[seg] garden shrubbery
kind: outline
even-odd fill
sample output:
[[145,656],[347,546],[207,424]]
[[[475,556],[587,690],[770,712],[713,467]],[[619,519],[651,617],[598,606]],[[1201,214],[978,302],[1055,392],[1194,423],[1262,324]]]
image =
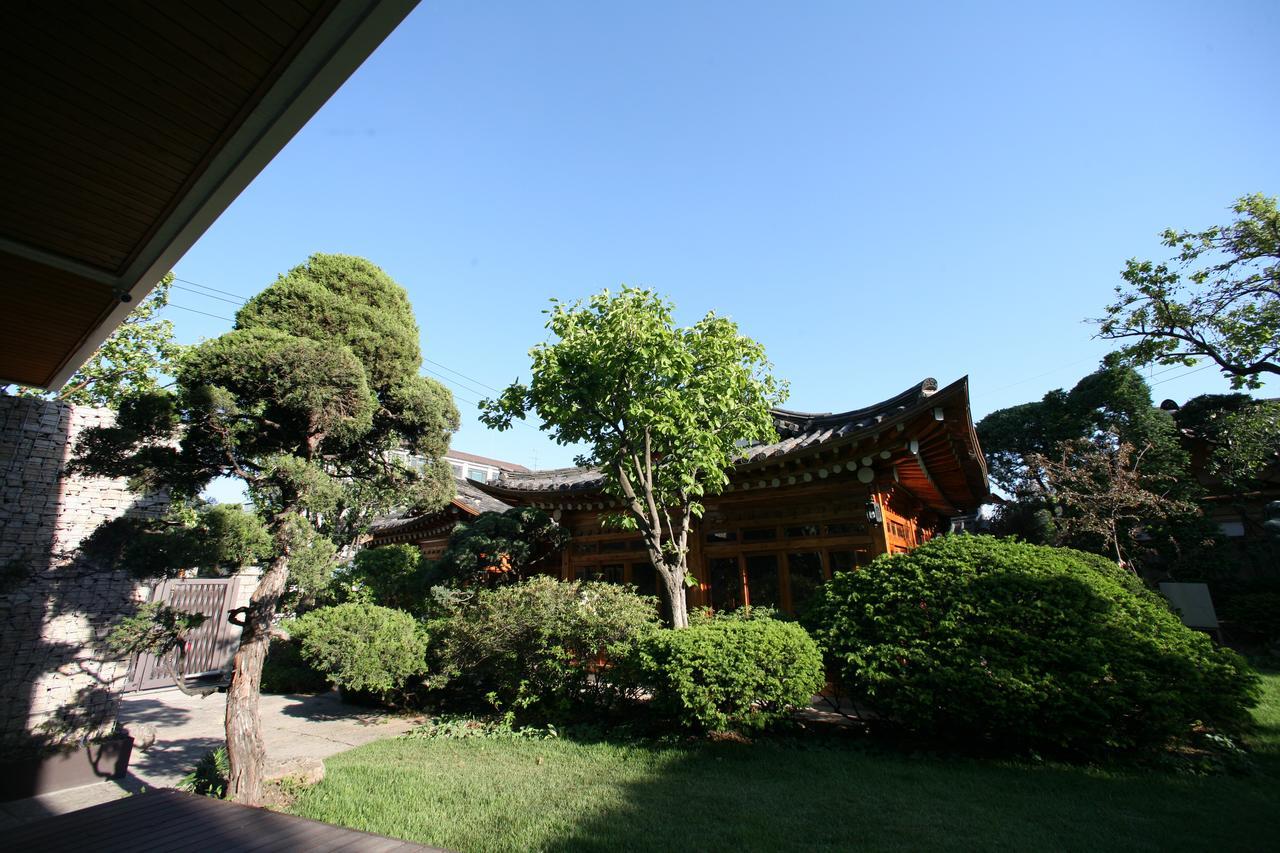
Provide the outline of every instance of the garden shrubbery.
[[303,659],[327,675],[328,680],[345,691],[376,694],[386,699],[394,698],[414,676],[421,675],[426,669],[427,635],[419,622],[409,614],[399,610],[363,603],[348,603],[313,611],[297,619],[290,626],[291,637],[299,642]]
[[273,636],[270,643],[268,654],[263,666],[261,681],[262,693],[287,694],[327,692],[332,687],[325,673],[311,665],[303,658],[300,641],[292,637]]
[[779,721],[795,707],[805,707],[824,684],[822,657],[817,645],[800,625],[759,615],[746,615],[701,619],[683,630],[663,630],[641,641],[626,669],[633,669],[640,683],[652,692],[655,712],[685,727],[702,731],[757,730]]
[[1249,709],[1256,701],[1259,682],[1240,656],[1183,625],[1161,597],[1143,587],[1131,573],[1102,558],[1078,552],[980,536],[952,536],[936,539],[906,554],[881,557],[858,571],[838,574],[826,586],[812,616],[815,634],[846,689],[891,723],[916,736],[1008,751],[1037,751],[1073,755],[1162,747],[1186,737],[1200,723],[1231,736],[1250,725]]
[[486,697],[489,703],[503,710],[544,717],[566,714],[579,707],[608,705],[618,697],[618,686],[592,676],[603,656],[623,656],[632,644],[658,630],[656,601],[619,584],[588,582],[563,582],[547,576],[537,576],[520,583],[459,593],[452,602],[444,602],[445,614],[431,622],[433,683],[473,697]]

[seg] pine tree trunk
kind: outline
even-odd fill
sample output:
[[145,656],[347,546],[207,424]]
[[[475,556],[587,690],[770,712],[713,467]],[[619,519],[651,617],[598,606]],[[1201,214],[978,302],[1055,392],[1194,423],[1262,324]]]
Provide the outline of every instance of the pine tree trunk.
[[234,660],[234,670],[226,701],[225,730],[229,769],[227,799],[254,806],[261,800],[265,753],[259,710],[259,699],[261,676],[270,641],[272,620],[287,579],[288,558],[286,554],[273,560],[254,592],[245,618],[239,645]]

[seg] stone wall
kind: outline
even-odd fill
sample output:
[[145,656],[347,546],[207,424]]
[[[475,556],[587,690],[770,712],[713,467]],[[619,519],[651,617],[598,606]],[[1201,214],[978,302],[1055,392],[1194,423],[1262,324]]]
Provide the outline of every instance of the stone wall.
[[163,511],[164,497],[145,498],[128,491],[124,480],[66,476],[65,469],[78,435],[88,427],[111,424],[115,414],[109,410],[0,395],[0,743],[14,745],[30,740],[31,735],[80,736],[113,724],[128,664],[105,649],[102,642],[113,621],[133,607],[146,591],[124,571],[103,571],[77,553],[79,546],[100,524],[127,514],[152,514]]

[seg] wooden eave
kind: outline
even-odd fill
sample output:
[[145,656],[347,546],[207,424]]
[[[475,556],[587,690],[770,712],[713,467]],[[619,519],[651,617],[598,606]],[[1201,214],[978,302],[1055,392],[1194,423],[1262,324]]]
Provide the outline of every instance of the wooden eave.
[[7,41],[0,62],[7,88],[0,112],[0,183],[0,280],[5,308],[0,345],[0,382],[60,388],[276,154],[416,5],[417,0],[211,0],[200,3],[56,4],[12,3],[0,10]]

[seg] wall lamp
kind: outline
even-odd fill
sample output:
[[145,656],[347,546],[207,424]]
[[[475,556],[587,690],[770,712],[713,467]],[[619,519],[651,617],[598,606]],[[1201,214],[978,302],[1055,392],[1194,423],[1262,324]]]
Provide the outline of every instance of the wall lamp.
[[881,524],[883,517],[880,505],[874,500],[868,500],[866,503],[866,515],[869,522],[873,524]]

